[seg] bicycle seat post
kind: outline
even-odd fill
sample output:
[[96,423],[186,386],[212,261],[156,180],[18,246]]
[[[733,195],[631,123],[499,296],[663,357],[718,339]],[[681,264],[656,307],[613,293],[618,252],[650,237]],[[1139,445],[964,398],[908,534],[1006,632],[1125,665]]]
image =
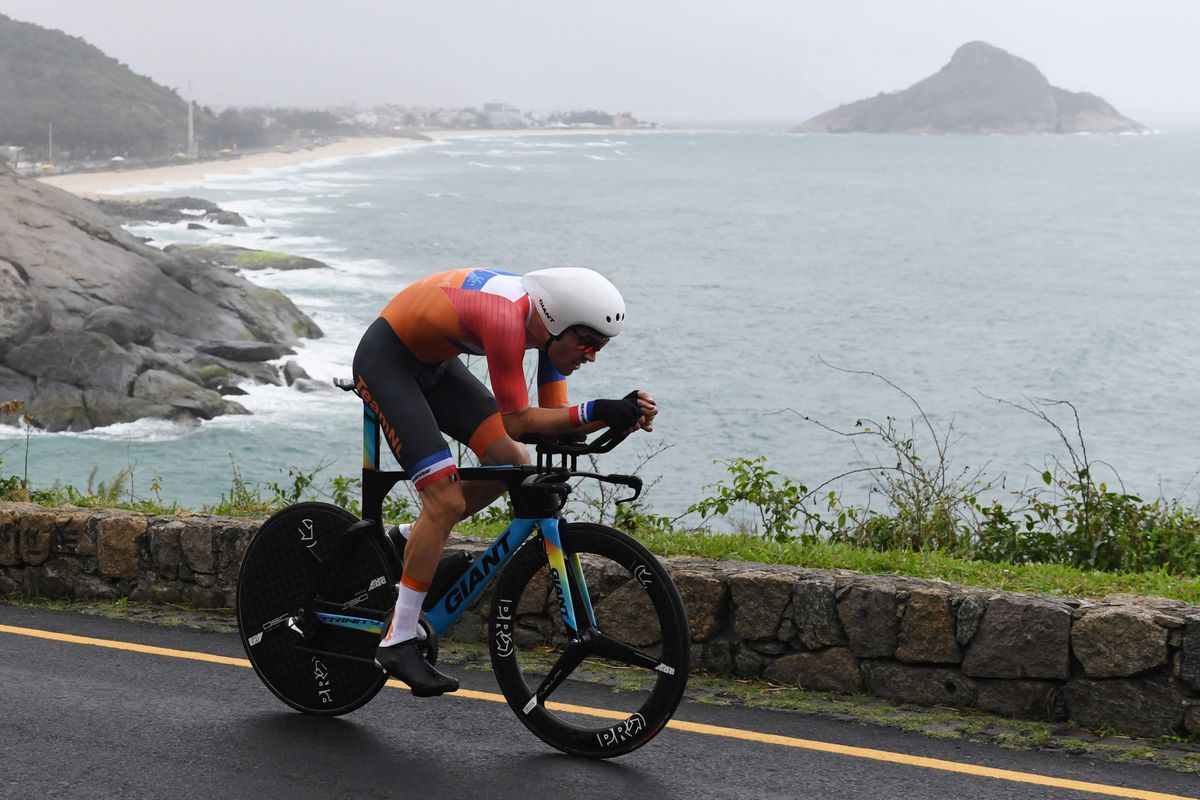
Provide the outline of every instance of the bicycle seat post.
[[363,408],[363,461],[361,487],[362,493],[362,519],[374,519],[381,527],[383,523],[382,514],[383,501],[394,482],[387,484],[379,472],[381,434],[379,422],[376,416],[365,402]]

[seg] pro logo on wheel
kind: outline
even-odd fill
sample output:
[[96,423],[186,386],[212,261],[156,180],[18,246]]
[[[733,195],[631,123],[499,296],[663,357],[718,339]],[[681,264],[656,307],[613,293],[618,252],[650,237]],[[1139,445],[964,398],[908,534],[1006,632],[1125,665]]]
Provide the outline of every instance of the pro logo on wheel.
[[495,606],[494,623],[495,651],[497,656],[503,658],[511,657],[514,652],[512,621],[512,610],[513,604],[512,600],[497,599]]
[[639,713],[635,713],[623,721],[612,727],[597,734],[597,738],[601,746],[612,746],[627,741],[643,731],[646,726],[644,718]]
[[316,680],[317,692],[323,704],[327,704],[333,702],[331,682],[329,671],[324,663],[314,656],[312,659],[313,671]]

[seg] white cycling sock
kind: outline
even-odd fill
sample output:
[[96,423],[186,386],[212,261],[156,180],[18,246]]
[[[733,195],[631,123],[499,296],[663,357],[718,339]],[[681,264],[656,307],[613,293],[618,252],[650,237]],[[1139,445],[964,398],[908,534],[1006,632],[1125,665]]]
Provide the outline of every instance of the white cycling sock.
[[398,597],[392,618],[391,625],[381,641],[381,646],[391,646],[417,637],[417,627],[424,600],[427,592],[413,589],[401,582],[397,584]]

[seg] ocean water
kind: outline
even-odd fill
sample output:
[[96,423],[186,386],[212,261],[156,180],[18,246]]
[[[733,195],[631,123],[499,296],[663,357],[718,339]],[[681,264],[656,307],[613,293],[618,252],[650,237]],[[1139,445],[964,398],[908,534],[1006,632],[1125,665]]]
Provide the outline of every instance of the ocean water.
[[[656,511],[676,515],[725,474],[724,458],[765,455],[771,468],[810,485],[892,458],[863,439],[838,435],[891,417],[902,430],[914,426],[918,450],[935,457],[925,419],[946,442],[954,469],[975,469],[1019,487],[1065,451],[1051,425],[998,400],[1029,405],[1038,397],[1071,401],[1079,413],[1089,458],[1105,461],[1131,491],[1198,502],[1200,359],[1197,349],[1200,261],[1200,135],[973,137],[802,136],[766,133],[593,133],[464,137],[385,153],[152,188],[159,195],[197,194],[246,215],[252,226],[187,232],[180,224],[134,227],[157,243],[215,242],[292,252],[325,260],[333,270],[248,273],[250,280],[288,293],[327,333],[294,356],[318,380],[346,375],[359,335],[396,291],[429,272],[482,264],[518,272],[554,265],[588,265],[606,273],[627,296],[628,330],[569,383],[572,399],[621,395],[636,387],[652,391],[662,410],[654,433],[631,440],[601,466],[660,478],[647,495]],[[195,506],[216,501],[229,488],[234,463],[248,482],[286,482],[289,467],[354,476],[360,465],[360,409],[351,394],[253,386],[242,401],[254,414],[191,425],[147,420],[82,434],[34,434],[28,439],[30,479],[37,485],[107,479],[132,465],[138,495],[159,475],[163,498]],[[23,471],[25,434],[0,428],[5,473]],[[861,472],[836,484],[852,499],[866,500],[871,480]],[[1075,427],[1068,408],[1048,409],[1069,434]]]

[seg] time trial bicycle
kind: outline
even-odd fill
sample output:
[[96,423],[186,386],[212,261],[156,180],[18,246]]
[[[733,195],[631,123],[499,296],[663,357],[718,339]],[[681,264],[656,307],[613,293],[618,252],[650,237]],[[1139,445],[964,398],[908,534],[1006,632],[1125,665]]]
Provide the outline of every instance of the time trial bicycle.
[[[579,470],[578,457],[609,452],[629,434],[609,431],[588,442],[581,436],[531,437],[537,464],[460,468],[460,479],[503,481],[514,510],[514,520],[478,557],[443,558],[421,616],[422,653],[435,664],[438,640],[494,583],[486,622],[491,664],[501,692],[522,723],[545,743],[572,755],[600,758],[619,756],[644,745],[665,726],[682,698],[689,674],[690,634],[684,604],[665,567],[629,535],[608,526],[565,520],[561,514],[574,481],[585,479],[627,487],[633,492],[619,503],[638,498],[643,485],[639,477]],[[241,564],[235,608],[241,639],[254,671],[277,697],[301,712],[330,716],[349,713],[375,697],[389,677],[372,658],[396,600],[395,586],[402,572],[404,538],[381,524],[384,498],[407,474],[379,469],[380,426],[370,407],[364,404],[364,463],[362,475],[362,520],[336,505],[303,501],[275,513],[251,538]],[[596,678],[620,685],[605,701],[617,711],[600,719],[571,699],[594,696]],[[341,389],[355,390],[348,381],[334,381]]]

